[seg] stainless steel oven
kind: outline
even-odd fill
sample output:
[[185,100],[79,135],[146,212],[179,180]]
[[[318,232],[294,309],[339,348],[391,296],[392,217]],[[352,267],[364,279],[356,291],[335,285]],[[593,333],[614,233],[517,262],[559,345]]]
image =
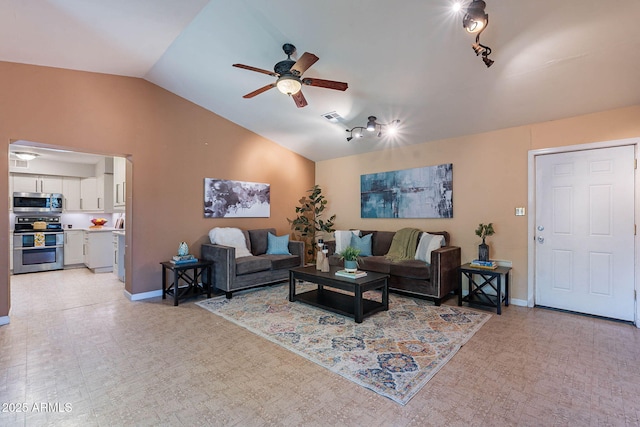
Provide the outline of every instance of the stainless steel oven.
[[17,217],[13,238],[13,273],[17,274],[64,269],[64,233],[61,226],[59,217]]

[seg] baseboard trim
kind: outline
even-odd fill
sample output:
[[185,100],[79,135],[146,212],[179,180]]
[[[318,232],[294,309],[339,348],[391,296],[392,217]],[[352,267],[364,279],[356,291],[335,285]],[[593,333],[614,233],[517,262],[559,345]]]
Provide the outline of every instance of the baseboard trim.
[[528,305],[528,304],[527,300],[517,299],[510,298],[510,304],[517,306],[522,306],[527,307]]
[[162,290],[158,290],[134,294],[129,293],[126,289],[123,292],[126,298],[130,300],[131,301],[136,301],[148,299],[157,297],[162,296]]
[[0,318],[0,326],[6,325],[10,323],[10,317],[8,316],[3,316],[1,317]]

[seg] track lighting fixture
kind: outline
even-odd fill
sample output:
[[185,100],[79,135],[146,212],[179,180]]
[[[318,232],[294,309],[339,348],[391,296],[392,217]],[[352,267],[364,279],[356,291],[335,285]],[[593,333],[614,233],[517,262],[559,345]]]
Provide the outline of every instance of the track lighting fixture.
[[495,62],[487,57],[491,54],[491,49],[487,46],[483,45],[479,43],[480,34],[485,30],[488,25],[488,15],[485,11],[486,3],[482,0],[473,0],[469,5],[463,18],[463,26],[468,33],[476,34],[476,39],[472,47],[477,56],[482,56],[482,60],[488,68]]
[[369,116],[368,121],[366,127],[358,126],[351,129],[346,130],[350,135],[345,139],[349,142],[354,138],[363,138],[365,130],[369,132],[376,132],[377,130],[376,136],[379,137],[385,135],[385,131],[390,134],[394,134],[401,120],[394,120],[389,123],[378,123],[376,116]]

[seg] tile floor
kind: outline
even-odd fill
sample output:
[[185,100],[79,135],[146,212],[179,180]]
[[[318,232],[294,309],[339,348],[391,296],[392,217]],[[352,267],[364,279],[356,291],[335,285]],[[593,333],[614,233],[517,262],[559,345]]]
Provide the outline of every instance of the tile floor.
[[563,425],[588,426],[640,426],[640,330],[631,325],[545,310],[510,306],[499,316],[494,315],[439,373],[404,407],[342,378],[194,305],[192,300],[175,307],[159,298],[131,303],[122,295],[123,285],[110,273],[95,275],[83,269],[12,276],[11,324],[0,327],[0,422],[2,426],[218,425],[243,426],[504,426],[540,426]]

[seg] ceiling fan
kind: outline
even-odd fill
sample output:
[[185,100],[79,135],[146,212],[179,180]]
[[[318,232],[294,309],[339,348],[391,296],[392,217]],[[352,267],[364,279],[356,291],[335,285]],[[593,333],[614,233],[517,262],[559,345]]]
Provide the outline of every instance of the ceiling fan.
[[302,74],[316,62],[320,59],[312,53],[305,52],[297,61],[292,60],[291,55],[297,50],[293,44],[285,43],[282,48],[288,59],[279,62],[274,65],[274,72],[242,64],[232,64],[236,67],[269,75],[278,78],[275,82],[260,88],[243,96],[243,98],[251,98],[264,92],[272,88],[276,87],[283,93],[291,95],[297,107],[300,108],[307,106],[307,102],[301,90],[302,85],[313,86],[344,91],[348,88],[348,83],[312,78],[302,78]]

